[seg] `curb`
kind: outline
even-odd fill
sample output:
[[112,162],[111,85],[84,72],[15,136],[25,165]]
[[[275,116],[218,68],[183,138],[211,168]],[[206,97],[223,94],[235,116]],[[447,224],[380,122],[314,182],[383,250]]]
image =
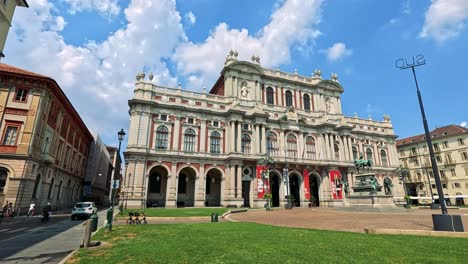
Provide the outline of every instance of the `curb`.
[[80,248],[76,249],[71,252],[63,259],[58,263],[60,264],[64,264],[76,253],[79,249]]
[[449,237],[468,238],[468,232],[448,232],[444,231],[422,230],[415,230],[393,229],[382,229],[364,228],[364,233],[369,234],[376,234],[399,235],[411,235],[420,236],[443,237]]

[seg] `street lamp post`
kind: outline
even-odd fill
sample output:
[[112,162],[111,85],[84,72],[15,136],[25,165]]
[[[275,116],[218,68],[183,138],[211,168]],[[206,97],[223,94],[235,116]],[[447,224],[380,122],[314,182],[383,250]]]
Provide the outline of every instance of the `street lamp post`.
[[118,135],[119,145],[115,165],[113,179],[111,182],[111,206],[108,211],[107,214],[107,223],[105,227],[106,232],[107,231],[112,231],[113,214],[114,204],[114,191],[116,188],[116,183],[115,181],[120,170],[120,166],[121,160],[120,162],[118,166],[117,167],[118,160],[120,157],[121,143],[126,133],[125,133],[123,129],[122,129],[117,133]]

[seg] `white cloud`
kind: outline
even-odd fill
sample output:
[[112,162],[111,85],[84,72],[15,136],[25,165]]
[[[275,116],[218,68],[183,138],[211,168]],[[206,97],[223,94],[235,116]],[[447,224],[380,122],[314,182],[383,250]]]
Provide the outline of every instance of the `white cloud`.
[[326,53],[327,55],[327,59],[330,61],[336,61],[346,56],[350,56],[352,54],[352,50],[345,47],[347,46],[343,43],[336,43],[331,46],[331,47],[327,49]]
[[70,7],[69,12],[73,14],[84,11],[96,11],[102,14],[107,15],[116,15],[120,12],[120,8],[118,4],[118,0],[64,0]]
[[291,49],[295,47],[304,47],[314,41],[321,33],[315,28],[320,21],[322,0],[301,1],[297,0],[289,0],[283,2],[281,6],[277,8],[271,16],[269,24],[265,25],[255,36],[250,35],[247,29],[230,29],[226,23],[221,23],[215,27],[209,37],[201,44],[189,42],[178,47],[174,56],[179,72],[185,76],[189,76],[189,87],[200,90],[203,85],[211,86],[218,77],[228,51],[232,48],[238,50],[240,59],[247,60],[254,54],[260,57],[262,66],[270,67],[289,62]]
[[464,0],[433,0],[431,5],[425,15],[425,22],[422,30],[420,36],[424,38],[432,38],[439,42],[442,42],[446,40],[457,36],[463,29],[465,25],[464,24],[468,17],[468,1]]
[[468,127],[468,123],[464,121],[460,123],[460,126],[467,128]]
[[411,1],[407,0],[403,2],[402,3],[400,7],[400,12],[403,14],[407,15],[411,14],[411,11],[410,2]]
[[74,46],[66,43],[60,31],[65,22],[53,13],[54,5],[44,0],[29,0],[30,9],[18,8],[15,14],[5,50],[6,57],[4,62],[9,64],[52,77],[58,82],[89,128],[105,135],[111,135],[113,139],[115,132],[121,127],[128,127],[128,105],[127,100],[132,97],[135,74],[144,68],[153,72],[155,76],[153,81],[163,85],[175,86],[176,82],[161,59],[170,57],[173,53],[174,48],[182,41],[187,41],[182,28],[180,14],[176,11],[175,2],[171,0],[161,0],[155,5],[152,0],[145,0],[133,1],[125,11],[125,15],[128,22],[124,27],[118,30],[101,43],[89,43],[83,46]]
[[189,25],[192,25],[196,23],[196,16],[192,13],[194,12],[189,11],[191,12],[186,13],[184,16],[185,19]]

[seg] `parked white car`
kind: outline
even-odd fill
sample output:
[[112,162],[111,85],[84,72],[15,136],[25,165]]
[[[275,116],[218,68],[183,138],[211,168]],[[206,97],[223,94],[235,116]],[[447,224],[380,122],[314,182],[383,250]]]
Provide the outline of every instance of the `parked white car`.
[[80,218],[88,218],[93,214],[97,213],[97,207],[96,207],[94,202],[77,202],[71,212],[71,220],[74,220]]

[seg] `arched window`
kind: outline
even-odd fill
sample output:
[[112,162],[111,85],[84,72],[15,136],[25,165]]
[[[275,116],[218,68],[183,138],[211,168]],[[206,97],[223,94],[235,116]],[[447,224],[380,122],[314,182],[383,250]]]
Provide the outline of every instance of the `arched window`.
[[388,166],[387,156],[385,150],[381,150],[380,153],[383,167],[384,166]]
[[156,149],[167,149],[168,145],[168,131],[167,127],[163,126],[159,126],[157,129],[156,134]]
[[221,141],[221,137],[219,132],[215,131],[211,133],[210,138],[210,151],[211,153],[215,153],[219,154],[220,153]]
[[62,182],[61,180],[58,187],[56,199],[59,200],[60,198],[61,190],[62,186]]
[[272,87],[268,87],[266,91],[267,95],[267,104],[274,104],[274,91]]
[[289,134],[287,137],[287,147],[288,157],[297,157],[297,141],[296,137],[292,134]]
[[310,96],[307,94],[306,93],[303,97],[303,100],[304,110],[310,111],[311,110],[310,105]]
[[340,151],[338,144],[334,144],[335,160],[339,161],[340,159],[340,155],[339,151]]
[[41,179],[41,175],[39,175],[41,174],[37,175],[33,191],[33,195],[32,197],[36,199],[37,199],[40,192]]
[[54,177],[51,181],[48,193],[48,199],[51,199],[53,194],[54,182]]
[[315,160],[316,158],[316,147],[314,138],[310,136],[307,136],[305,141],[306,143],[306,158],[309,159]]
[[288,92],[287,90],[285,94],[286,102],[286,106],[292,106],[293,104],[293,99],[292,92],[288,90]]
[[251,152],[251,140],[249,135],[247,134],[243,134],[242,136],[241,145],[241,149],[242,153],[246,154],[250,154]]
[[195,139],[196,135],[194,130],[189,128],[189,129],[186,130],[184,136],[184,151],[190,152],[194,152],[195,150]]
[[278,154],[278,145],[277,138],[276,134],[270,131],[267,135],[267,152],[269,156],[277,156]]
[[358,153],[357,148],[353,146],[352,148],[353,160],[358,160],[359,156],[358,158]]
[[8,175],[8,171],[6,169],[2,168],[0,168],[0,193],[3,193],[4,191],[4,187],[5,187]]
[[366,159],[369,160],[373,160],[371,161],[375,160],[373,158],[373,154],[371,149],[369,148],[367,148],[366,151]]

